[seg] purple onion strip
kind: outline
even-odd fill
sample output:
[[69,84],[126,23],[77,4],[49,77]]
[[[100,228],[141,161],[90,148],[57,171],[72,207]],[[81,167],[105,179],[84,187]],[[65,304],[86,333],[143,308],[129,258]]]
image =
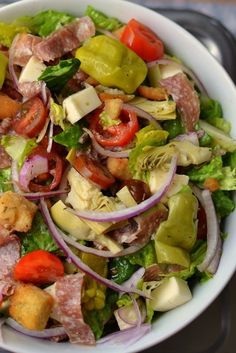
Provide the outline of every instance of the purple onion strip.
[[68,211],[84,219],[99,222],[115,222],[131,218],[136,216],[144,212],[152,207],[158,203],[162,198],[167,191],[174,177],[176,171],[177,159],[175,155],[171,160],[170,168],[165,181],[161,188],[152,196],[146,200],[135,206],[116,211],[108,212],[104,212],[77,210],[67,207]]
[[6,324],[15,330],[28,336],[34,337],[36,338],[47,339],[56,337],[64,335],[66,335],[65,329],[62,327],[57,327],[53,328],[45,329],[41,331],[33,330],[29,330],[24,327],[11,318],[7,318],[5,321]]
[[88,266],[82,262],[80,258],[75,255],[72,251],[67,245],[61,235],[58,231],[50,215],[50,213],[44,200],[44,199],[40,198],[40,206],[43,217],[53,238],[60,248],[71,262],[76,266],[83,272],[87,274],[102,284],[116,291],[124,293],[135,293],[146,298],[146,294],[139,290],[135,288],[129,288],[115,283],[99,275]]
[[159,125],[157,121],[151,114],[136,106],[131,104],[126,104],[128,103],[122,105],[123,109],[127,109],[126,110],[135,112],[138,116],[147,120],[152,123],[155,127],[159,128]]

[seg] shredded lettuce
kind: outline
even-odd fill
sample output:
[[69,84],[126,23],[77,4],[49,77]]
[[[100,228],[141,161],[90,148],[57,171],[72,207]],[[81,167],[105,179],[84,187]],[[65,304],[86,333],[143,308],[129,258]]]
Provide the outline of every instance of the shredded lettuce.
[[79,124],[75,124],[67,128],[62,132],[58,134],[53,137],[53,140],[59,144],[63,145],[69,148],[77,148],[82,145],[79,142],[79,140],[83,133],[83,131],[80,125]]
[[119,284],[123,283],[124,282],[129,279],[134,272],[138,269],[138,266],[131,263],[127,257],[119,257],[112,259],[112,261],[110,263],[110,267],[111,279],[115,282]]
[[58,250],[58,246],[55,243],[48,230],[48,228],[45,223],[40,212],[37,212],[34,218],[32,226],[30,230],[26,233],[21,235],[22,252],[22,256],[26,254],[35,250],[41,249],[46,251],[53,252]]
[[85,15],[89,16],[93,21],[97,27],[111,31],[113,31],[118,29],[123,25],[117,18],[111,17],[106,16],[105,14],[97,10],[93,7],[90,5],[88,5],[86,11],[85,10]]
[[58,104],[51,98],[50,101],[50,118],[53,123],[54,124],[59,126],[63,129],[61,130],[65,130],[68,124],[66,120],[65,112],[64,111],[62,106]]
[[25,158],[29,155],[33,148],[37,146],[35,139],[25,139],[24,137],[13,135],[6,135],[1,138],[1,145],[5,146],[6,151],[11,157],[13,160],[17,161],[19,168],[23,165]]
[[218,118],[223,118],[223,114],[221,104],[217,101],[204,96],[201,96],[200,101],[200,115],[202,119],[213,118],[217,117]]
[[63,12],[59,12],[54,10],[49,10],[43,11],[39,13],[34,16],[24,16],[20,18],[18,18],[15,22],[20,24],[24,24],[27,25],[32,33],[36,34],[42,37],[46,37],[47,36],[64,25],[69,23],[70,22],[75,19],[75,17]]
[[111,118],[107,112],[105,111],[104,111],[99,115],[100,119],[100,123],[104,129],[105,129],[112,126],[118,125],[122,122],[121,121],[120,119],[115,119]]
[[235,207],[235,203],[232,198],[230,192],[219,190],[216,191],[212,193],[212,197],[215,207],[216,211],[219,216],[223,218],[228,216],[230,213],[234,211]]
[[80,62],[77,58],[74,58],[66,60],[62,60],[56,65],[47,67],[38,79],[44,81],[49,89],[56,93],[59,93],[70,79],[73,77],[78,70],[80,66]]
[[134,265],[138,265],[146,268],[156,263],[157,263],[155,248],[154,243],[152,240],[151,242],[147,244],[144,248],[133,254],[125,257],[129,260],[130,263]]
[[117,303],[118,308],[123,307],[121,306],[126,306],[132,304],[133,301],[132,300],[131,296],[128,294],[124,294],[117,300],[116,304]]
[[21,26],[11,23],[13,24],[9,24],[2,22],[0,22],[0,43],[5,46],[9,48],[11,48],[10,47],[15,36],[19,33],[30,32],[30,31],[27,27],[23,26]]
[[11,168],[6,168],[4,169],[0,169],[0,192],[4,192],[12,190],[11,175]]
[[164,121],[162,125],[164,129],[164,130],[168,131],[169,135],[169,139],[172,139],[179,135],[184,133],[184,128],[182,124],[180,119],[178,118],[174,119],[176,120],[172,120]]

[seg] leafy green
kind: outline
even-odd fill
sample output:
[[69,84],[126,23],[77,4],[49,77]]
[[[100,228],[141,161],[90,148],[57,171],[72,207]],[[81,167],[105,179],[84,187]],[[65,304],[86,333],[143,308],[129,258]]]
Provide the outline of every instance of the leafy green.
[[66,129],[62,132],[54,136],[53,139],[56,142],[65,146],[69,148],[77,148],[81,145],[79,142],[79,140],[83,133],[83,131],[80,125],[76,124],[74,124]]
[[78,70],[80,66],[80,62],[79,60],[75,58],[70,58],[72,59],[62,60],[56,65],[47,67],[43,72],[38,79],[39,80],[43,80],[46,84],[49,89],[56,93],[59,93],[70,79],[71,79]]
[[215,207],[216,211],[219,216],[223,218],[228,216],[235,208],[235,202],[233,201],[229,192],[220,190],[218,190],[212,193],[212,197]]
[[28,28],[24,26],[20,26],[12,23],[13,24],[9,24],[2,22],[0,22],[0,43],[5,46],[9,48],[10,47],[15,36],[19,33],[29,32],[29,30]]
[[35,139],[25,139],[24,137],[12,135],[6,135],[1,138],[1,145],[5,147],[6,152],[10,155],[13,160],[17,161],[19,168],[23,165],[25,158],[29,155],[33,148],[37,146]]
[[123,294],[117,301],[117,303],[116,301],[118,307],[120,308],[120,307],[132,304],[133,301],[132,300],[131,296],[128,294]]
[[154,243],[152,240],[150,243],[149,243],[143,248],[137,252],[131,255],[125,257],[128,259],[130,263],[134,265],[138,265],[146,268],[156,263],[157,263],[156,254]]
[[168,131],[169,135],[169,138],[172,139],[176,137],[177,135],[182,134],[184,133],[184,129],[180,120],[180,119],[176,118],[178,119],[172,120],[171,120],[163,122],[162,127],[163,125],[164,130]]
[[93,7],[90,5],[88,5],[86,11],[85,10],[85,15],[89,16],[93,21],[97,27],[111,31],[113,31],[121,27],[123,25],[122,24],[117,18],[111,17],[106,16],[105,14],[97,10]]
[[38,35],[42,37],[46,37],[47,36],[64,25],[70,22],[75,19],[75,17],[63,12],[59,12],[54,10],[47,10],[39,13],[34,16],[24,16],[16,20],[15,22],[18,23],[27,25],[30,29],[31,32]]
[[32,226],[30,230],[25,234],[21,234],[22,246],[22,255],[24,255],[35,250],[41,249],[44,250],[51,252],[58,250],[58,247],[51,236],[40,212],[37,212],[34,218]]
[[116,306],[116,302],[118,298],[118,293],[108,289],[107,291],[106,298],[106,302],[104,308],[100,310],[86,311],[84,313],[84,319],[86,323],[90,326],[95,336],[96,341],[97,340],[102,336],[104,329],[105,325],[112,316],[115,308]]
[[2,89],[3,83],[4,83],[7,71],[8,63],[8,59],[6,55],[1,52],[0,53],[0,89]]
[[115,282],[119,284],[120,284],[129,279],[133,273],[137,270],[138,266],[131,264],[129,260],[125,257],[117,257],[112,260],[110,264],[111,279]]
[[200,99],[200,117],[205,120],[205,119],[210,118],[222,118],[223,116],[222,108],[220,103],[217,101],[204,96],[203,95]]
[[122,122],[121,121],[120,119],[114,119],[109,116],[109,115],[106,111],[102,111],[102,114],[101,112],[99,116],[100,118],[100,123],[104,129],[105,129],[112,126],[118,125]]
[[224,164],[229,166],[233,169],[235,169],[236,167],[236,151],[234,152],[228,153],[223,157],[224,159]]
[[206,164],[199,168],[195,167],[194,167],[187,173],[191,181],[198,182],[203,182],[208,178],[222,179],[224,177],[222,172],[223,162],[222,164],[222,159],[219,155],[210,161],[210,163]]
[[59,126],[63,129],[61,130],[65,130],[67,125],[70,123],[68,122],[67,124],[65,113],[62,106],[58,104],[51,98],[50,101],[50,118],[54,124]]
[[11,175],[11,168],[6,168],[4,169],[0,169],[0,192],[4,192],[12,190]]
[[206,119],[205,119],[208,123],[223,131],[223,132],[227,134],[230,133],[231,127],[231,123],[222,118],[214,117],[210,117]]
[[203,136],[199,138],[199,145],[202,147],[210,147],[212,144],[213,139],[212,139],[210,135],[205,132]]

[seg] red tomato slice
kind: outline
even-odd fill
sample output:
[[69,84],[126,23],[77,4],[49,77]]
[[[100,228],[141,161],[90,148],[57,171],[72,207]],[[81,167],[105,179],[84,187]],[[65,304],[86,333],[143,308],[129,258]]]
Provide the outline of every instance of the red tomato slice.
[[82,176],[98,185],[103,189],[107,189],[109,187],[115,182],[114,178],[106,168],[98,163],[98,161],[92,159],[92,158],[85,154],[80,154],[75,157],[71,164]]
[[122,147],[130,143],[134,137],[135,133],[139,130],[139,126],[137,117],[136,113],[131,111],[127,111],[123,109],[119,118],[122,122],[120,124],[109,127],[104,130],[100,122],[100,116],[101,111],[99,108],[93,115],[90,121],[90,128],[94,135],[98,143],[105,147]]
[[40,133],[43,128],[47,118],[47,110],[44,105],[41,99],[37,97],[35,97],[23,103],[19,113],[16,118],[13,122],[13,128],[17,134],[31,138],[35,137]]
[[163,43],[151,29],[132,18],[127,24],[121,35],[120,41],[132,50],[144,60],[147,61],[151,61],[159,59],[163,57],[164,51],[164,47]]
[[56,281],[60,277],[64,275],[64,269],[63,265],[61,261],[58,257],[51,253],[47,251],[43,250],[36,250],[30,253],[29,253],[22,257],[16,265],[14,269],[13,276],[15,280],[22,281],[27,283],[31,283],[39,285],[48,284]]
[[35,180],[30,181],[29,186],[30,191],[35,192],[47,192],[55,189],[60,183],[62,177],[63,169],[64,164],[62,159],[56,152],[52,152],[48,153],[40,146],[38,146],[32,152],[29,156],[28,158],[32,157],[33,156],[38,155],[48,159],[48,163],[49,167],[48,173],[39,174]]

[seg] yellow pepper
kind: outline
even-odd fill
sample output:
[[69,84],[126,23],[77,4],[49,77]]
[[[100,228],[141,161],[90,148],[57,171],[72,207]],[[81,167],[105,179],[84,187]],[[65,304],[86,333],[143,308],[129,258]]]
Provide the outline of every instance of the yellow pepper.
[[0,90],[2,87],[5,79],[7,67],[8,63],[8,59],[4,54],[0,52]]
[[129,94],[133,93],[144,80],[147,74],[147,67],[143,60],[135,53],[117,40],[104,35],[100,35],[90,39],[84,43],[84,45],[77,50],[75,55],[81,62],[81,69],[103,85],[109,87],[117,87]]

